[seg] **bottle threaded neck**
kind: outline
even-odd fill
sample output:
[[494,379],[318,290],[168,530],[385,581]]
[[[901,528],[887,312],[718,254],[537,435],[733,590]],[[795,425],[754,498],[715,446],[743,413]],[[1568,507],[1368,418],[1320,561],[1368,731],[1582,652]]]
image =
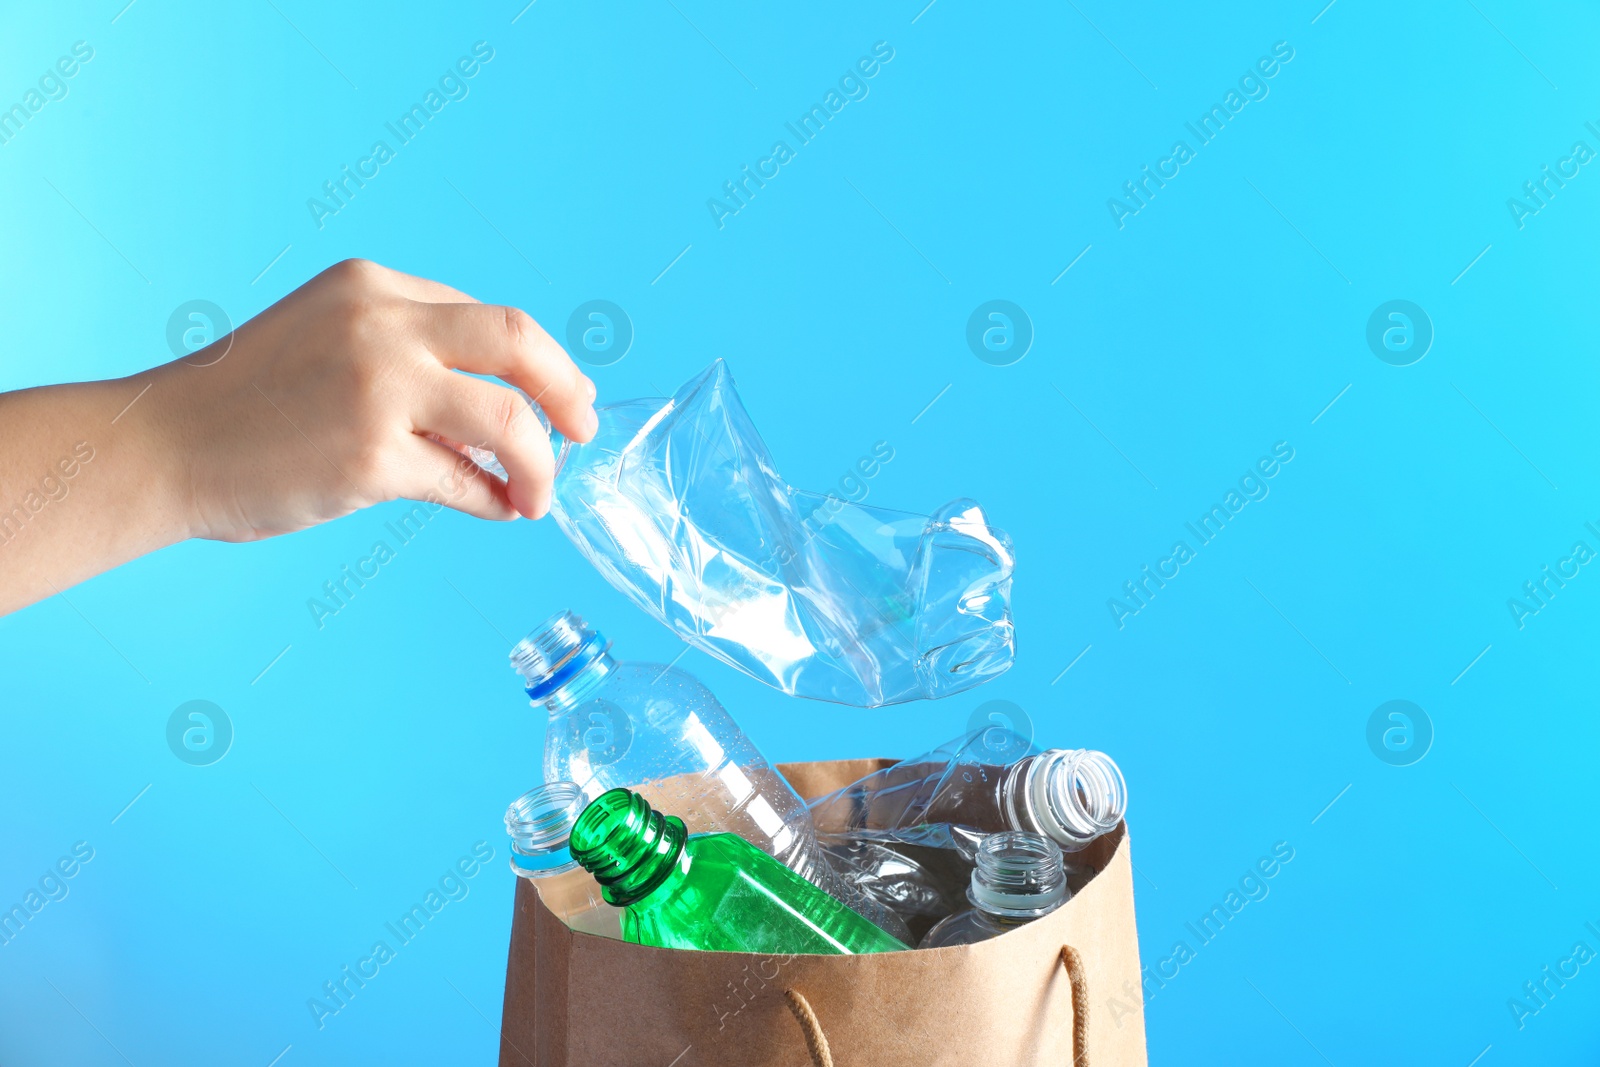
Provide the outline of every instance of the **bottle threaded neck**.
[[1012,807],[1014,828],[1034,830],[1046,834],[1065,851],[1076,852],[1117,827],[1126,811],[1127,791],[1125,780],[1115,762],[1107,754],[1094,750],[1052,749],[1017,763],[1012,774],[1022,776]]
[[512,844],[511,866],[516,873],[529,877],[539,877],[574,869],[578,865],[569,852],[569,839],[573,828],[587,801],[579,786],[572,782],[562,781],[541,786],[524,793],[508,806],[504,819]]
[[509,657],[512,668],[522,675],[528,695],[536,702],[548,700],[596,661],[604,658],[610,646],[601,633],[590,626],[578,615],[570,611],[562,611],[548,618],[513,648]]
[[1061,850],[1053,841],[1043,835],[1027,831],[1008,831],[987,835],[979,845],[968,895],[973,905],[983,912],[1000,917],[1026,919],[1037,918],[1059,907],[1069,896]]
[[597,879],[608,902],[622,908],[649,895],[669,876],[682,855],[688,834],[682,819],[657,812],[638,794],[620,787],[603,793],[584,809],[572,831],[568,846],[574,859]]

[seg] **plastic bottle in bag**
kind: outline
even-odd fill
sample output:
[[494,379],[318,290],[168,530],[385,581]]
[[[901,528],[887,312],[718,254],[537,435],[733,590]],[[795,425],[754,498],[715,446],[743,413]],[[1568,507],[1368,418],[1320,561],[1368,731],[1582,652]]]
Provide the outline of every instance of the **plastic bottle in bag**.
[[[786,694],[867,707],[952,695],[983,683],[1010,668],[1015,651],[1010,602],[1013,551],[1007,535],[991,527],[977,502],[959,498],[929,516],[898,512],[795,489],[785,483],[740,400],[726,365],[719,359],[670,398],[645,398],[601,406],[596,437],[584,445],[552,435],[557,452],[552,514],[565,534],[608,582],[690,644]],[[505,473],[490,451],[452,445],[500,477]]]
[[1119,769],[1107,754],[1093,750],[1039,749],[1023,736],[1000,726],[988,726],[957,738],[931,752],[877,771],[842,789],[809,803],[815,830],[826,838],[955,848],[971,858],[984,834],[1023,829],[1050,837],[1064,852],[1078,852],[1120,823],[1127,803],[1126,784]]
[[915,943],[937,922],[965,906],[965,888],[971,872],[971,861],[952,848],[930,848],[818,834],[819,843],[841,879],[897,916],[909,932],[907,943]]
[[1009,831],[985,836],[978,846],[968,896],[973,908],[941,920],[922,938],[919,948],[934,948],[976,943],[997,936],[1058,909],[1070,897],[1061,852],[1055,842],[1039,834],[1022,831]]
[[734,833],[689,834],[683,820],[656,810],[640,795],[624,788],[601,793],[583,812],[571,833],[572,856],[598,880],[608,901],[624,909],[622,925],[624,940],[658,947],[765,953],[851,954],[899,950],[908,947]]
[[904,852],[878,841],[819,835],[819,841],[830,862],[845,881],[867,892],[911,925],[916,917],[942,919],[954,911],[955,903],[941,887],[941,879],[916,859]]
[[613,787],[636,787],[650,803],[681,816],[693,832],[734,832],[903,941],[910,938],[902,922],[873,898],[840,879],[819,849],[805,804],[760,753],[710,691],[688,673],[668,665],[620,662],[611,656],[609,642],[574,613],[564,611],[550,618],[511,651],[511,665],[522,674],[532,704],[548,713],[542,769],[545,782],[572,781],[590,800]]
[[546,906],[575,931],[616,938],[621,938],[621,914],[617,908],[604,900],[599,883],[572,858],[568,845],[571,831],[588,800],[574,782],[561,781],[540,786],[518,797],[506,810],[505,823],[511,838],[510,866],[515,874],[532,882]]

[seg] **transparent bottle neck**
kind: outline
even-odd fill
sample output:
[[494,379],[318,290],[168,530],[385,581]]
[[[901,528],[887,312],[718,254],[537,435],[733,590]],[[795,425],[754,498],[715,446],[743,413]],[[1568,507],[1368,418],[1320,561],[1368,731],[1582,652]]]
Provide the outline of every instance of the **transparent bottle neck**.
[[548,877],[577,869],[579,865],[570,853],[569,842],[572,829],[586,805],[586,797],[575,783],[563,781],[540,786],[523,794],[509,805],[504,817],[506,827],[511,839],[511,869],[520,876],[530,878]]
[[1040,917],[1059,907],[1069,896],[1061,849],[1043,834],[1026,831],[1007,831],[986,836],[979,847],[967,897],[977,910],[996,921],[1025,921]]
[[1107,754],[1093,750],[1054,749],[1024,758],[1011,767],[1001,785],[1002,804],[1012,828],[1045,834],[1065,852],[1077,852],[1120,824],[1126,809],[1127,787],[1119,768]]
[[597,691],[617,665],[605,637],[574,613],[564,610],[548,619],[515,646],[510,655],[511,666],[521,674],[531,703],[545,707],[552,717],[584,703]]

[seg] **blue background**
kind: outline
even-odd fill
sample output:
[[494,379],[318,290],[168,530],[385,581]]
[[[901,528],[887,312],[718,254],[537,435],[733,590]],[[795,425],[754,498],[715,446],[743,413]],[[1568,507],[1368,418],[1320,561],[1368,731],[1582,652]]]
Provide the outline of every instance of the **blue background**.
[[[185,300],[211,299],[242,322],[335,260],[358,255],[529,310],[559,338],[578,304],[604,298],[627,309],[637,340],[621,362],[592,370],[604,401],[667,392],[720,355],[790,482],[825,490],[882,439],[896,456],[869,485],[872,503],[919,511],[970,494],[1016,539],[1017,666],[978,694],[870,712],[787,700],[694,651],[684,656],[774,760],[912,753],[958,733],[985,699],[1015,701],[1044,743],[1110,751],[1129,777],[1141,953],[1151,967],[1280,840],[1295,859],[1149,1000],[1145,1021],[1155,1062],[1586,1063],[1600,1050],[1600,975],[1587,965],[1534,1014],[1507,1005],[1598,926],[1595,609],[1600,583],[1586,568],[1520,629],[1506,602],[1598,524],[1593,297],[1600,180],[1585,169],[1519,229],[1506,203],[1600,119],[1596,12],[1578,3],[1322,3],[980,5],[949,0],[727,9],[698,0],[352,5],[101,0],[6,7],[0,39],[0,104],[9,105],[79,39],[96,55],[0,152],[0,389],[126,374],[168,359],[167,318]],[[495,1056],[512,893],[500,813],[536,780],[541,729],[504,662],[509,641],[565,606],[602,626],[624,658],[670,661],[682,646],[598,579],[549,523],[493,525],[442,513],[320,631],[305,602],[381,535],[397,504],[259,545],[182,544],[0,620],[0,904],[10,907],[77,840],[95,856],[0,954],[0,1062],[23,1064],[489,1063]],[[481,839],[496,858],[321,1031],[306,1004]],[[482,39],[495,58],[320,231],[305,203]],[[881,40],[895,58],[721,230],[705,204]],[[1294,461],[1122,629],[1106,605],[1281,440]],[[1280,40],[1295,51],[1255,100],[1119,230],[1106,203],[1170,146]],[[1020,363],[990,366],[966,345],[967,316],[991,298],[1024,307],[1037,336]],[[189,767],[165,743],[168,715],[193,698],[224,707],[236,736],[220,763]],[[1368,315],[1393,298],[1425,308],[1436,337],[1420,363],[1392,367],[1367,346]],[[1366,741],[1373,709],[1400,698],[1421,707],[1435,735],[1420,763],[1389,766]]]

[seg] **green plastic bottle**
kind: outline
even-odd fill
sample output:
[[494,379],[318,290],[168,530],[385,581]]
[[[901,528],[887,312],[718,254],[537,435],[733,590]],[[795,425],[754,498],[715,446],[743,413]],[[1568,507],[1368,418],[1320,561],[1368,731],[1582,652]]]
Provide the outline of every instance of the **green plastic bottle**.
[[689,835],[682,819],[657,812],[639,795],[627,789],[612,789],[592,801],[574,824],[569,841],[570,854],[599,881],[605,900],[622,909],[623,939],[635,943],[668,948],[793,954],[852,954],[898,950],[908,947],[740,837],[730,833]]

